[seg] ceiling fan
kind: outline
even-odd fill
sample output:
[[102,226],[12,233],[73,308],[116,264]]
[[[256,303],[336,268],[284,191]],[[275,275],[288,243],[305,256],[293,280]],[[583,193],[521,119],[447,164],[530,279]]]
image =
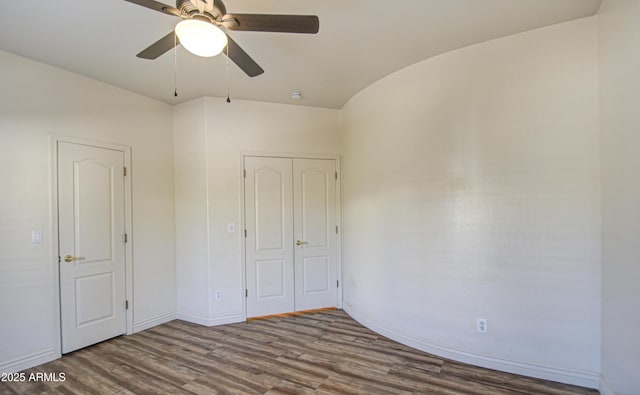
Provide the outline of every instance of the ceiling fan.
[[222,0],[176,0],[176,8],[154,0],[124,0],[144,7],[167,14],[179,17],[183,20],[176,25],[176,29],[160,39],[139,53],[137,57],[147,59],[155,59],[171,49],[177,44],[181,44],[189,51],[200,56],[215,56],[226,48],[228,57],[250,77],[254,77],[265,72],[223,29],[242,31],[255,31],[316,34],[319,29],[319,18],[314,15],[235,14],[228,14]]

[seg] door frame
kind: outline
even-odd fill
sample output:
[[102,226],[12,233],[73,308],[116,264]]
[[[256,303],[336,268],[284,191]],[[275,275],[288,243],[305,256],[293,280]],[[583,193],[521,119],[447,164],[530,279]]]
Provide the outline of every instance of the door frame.
[[[242,268],[241,290],[247,289],[246,272],[246,239],[244,236],[244,229],[246,229],[245,208],[245,192],[244,161],[246,157],[259,157],[276,158],[299,159],[323,159],[336,161],[336,170],[338,173],[338,179],[336,183],[336,222],[339,226],[339,230],[336,241],[336,250],[337,254],[336,259],[336,277],[339,281],[339,286],[337,292],[337,308],[343,308],[343,289],[342,262],[343,250],[342,252],[343,238],[342,207],[342,189],[343,177],[341,155],[335,154],[311,154],[244,151],[240,153],[239,164],[240,194],[240,223],[241,227],[238,232],[241,239],[240,248]],[[243,294],[242,312],[245,322],[247,318],[247,299]]]
[[61,304],[59,268],[58,256],[60,257],[58,228],[59,224],[58,215],[58,143],[63,142],[114,150],[124,152],[124,165],[127,169],[127,174],[124,178],[125,216],[125,230],[128,236],[128,241],[125,245],[125,296],[129,303],[129,307],[126,312],[126,335],[133,334],[133,286],[132,253],[133,238],[132,233],[132,204],[131,161],[131,146],[60,135],[51,135],[50,140],[50,188],[51,192],[50,201],[50,260],[53,267],[54,282],[55,318],[56,337],[58,341],[55,352],[59,358],[62,354]]

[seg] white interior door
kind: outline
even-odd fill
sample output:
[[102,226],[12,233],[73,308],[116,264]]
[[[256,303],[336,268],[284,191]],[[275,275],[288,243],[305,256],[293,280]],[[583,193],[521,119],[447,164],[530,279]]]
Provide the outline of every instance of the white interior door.
[[123,238],[125,229],[124,152],[115,150],[65,142],[58,142],[58,193],[61,325],[62,335],[62,352],[65,353],[126,333],[125,280],[125,247]]
[[336,171],[335,160],[303,159],[293,159],[294,218],[295,258],[295,311],[307,310],[328,307],[335,307],[337,303],[337,260]]
[[252,317],[290,312],[294,310],[293,224],[292,195],[292,164],[290,159],[278,158],[245,157],[245,197],[246,245],[247,317]]
[[247,294],[247,317],[254,317],[327,307],[335,307],[337,303],[337,234],[335,160],[296,159],[286,158],[245,157],[245,220],[246,238],[245,247]]

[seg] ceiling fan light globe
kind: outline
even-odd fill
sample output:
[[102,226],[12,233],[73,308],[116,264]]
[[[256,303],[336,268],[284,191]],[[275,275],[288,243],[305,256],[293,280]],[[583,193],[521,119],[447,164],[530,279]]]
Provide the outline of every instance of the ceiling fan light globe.
[[214,24],[200,20],[188,19],[180,22],[176,25],[175,32],[178,37],[181,44],[190,52],[198,56],[205,57],[212,57],[220,54],[227,44],[227,37],[225,33]]

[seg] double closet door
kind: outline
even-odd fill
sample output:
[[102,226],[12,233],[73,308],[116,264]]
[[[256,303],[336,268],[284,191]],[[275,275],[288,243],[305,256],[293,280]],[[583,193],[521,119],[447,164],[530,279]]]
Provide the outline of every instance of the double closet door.
[[311,159],[256,157],[244,157],[245,176],[246,282],[247,317],[252,317],[337,306],[337,246],[336,161],[332,159]]

